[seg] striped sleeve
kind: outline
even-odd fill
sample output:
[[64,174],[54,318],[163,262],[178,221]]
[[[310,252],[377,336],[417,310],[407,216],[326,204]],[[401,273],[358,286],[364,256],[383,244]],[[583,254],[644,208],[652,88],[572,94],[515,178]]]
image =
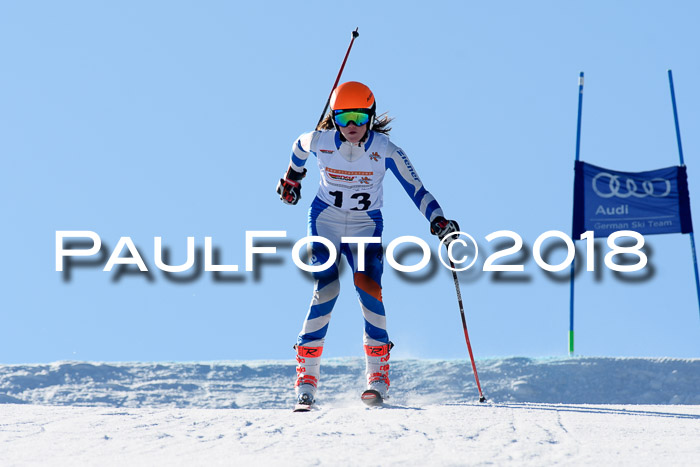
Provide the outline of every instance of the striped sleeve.
[[315,154],[315,150],[314,146],[320,132],[316,131],[312,131],[301,135],[294,143],[292,147],[291,160],[291,166],[295,171],[299,172],[303,171],[303,168],[310,154]]
[[393,150],[386,159],[386,168],[390,170],[396,177],[414,203],[427,220],[431,221],[438,216],[444,216],[441,207],[437,201],[424,187],[415,169],[406,155],[400,148],[394,146]]

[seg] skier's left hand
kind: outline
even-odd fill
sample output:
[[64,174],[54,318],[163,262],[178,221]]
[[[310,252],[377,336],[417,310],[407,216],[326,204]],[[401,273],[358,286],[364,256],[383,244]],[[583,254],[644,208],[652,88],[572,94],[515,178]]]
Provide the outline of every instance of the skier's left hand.
[[[447,236],[452,233],[459,231],[459,226],[457,222],[453,220],[448,220],[441,216],[437,216],[430,224],[431,234],[436,235],[441,241]],[[457,236],[451,236],[445,243],[447,247]]]

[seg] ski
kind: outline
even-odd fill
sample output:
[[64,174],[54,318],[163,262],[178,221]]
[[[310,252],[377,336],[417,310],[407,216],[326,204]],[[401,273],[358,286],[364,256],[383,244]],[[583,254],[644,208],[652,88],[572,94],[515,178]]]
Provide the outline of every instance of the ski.
[[305,393],[299,394],[298,400],[294,407],[293,412],[307,412],[311,410],[315,401],[311,395]]
[[308,404],[297,403],[294,408],[292,412],[308,412],[312,410],[313,406],[314,405]]
[[383,403],[383,398],[381,394],[376,390],[372,389],[368,389],[362,393],[361,398],[363,402],[367,405],[372,407],[381,406]]

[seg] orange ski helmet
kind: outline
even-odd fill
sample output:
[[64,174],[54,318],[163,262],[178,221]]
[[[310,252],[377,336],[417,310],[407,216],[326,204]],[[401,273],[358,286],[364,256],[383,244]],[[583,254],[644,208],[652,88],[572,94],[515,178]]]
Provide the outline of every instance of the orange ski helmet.
[[[370,115],[368,129],[372,129],[376,108],[376,103],[372,92],[369,87],[359,82],[354,81],[350,81],[341,84],[333,90],[330,101],[330,106],[333,113],[338,111],[353,110],[362,110]],[[334,119],[334,126],[338,129],[337,124]]]
[[369,109],[373,111],[376,107],[374,96],[371,90],[365,85],[359,82],[351,81],[340,84],[333,92],[330,101],[330,106],[332,110],[365,109]]

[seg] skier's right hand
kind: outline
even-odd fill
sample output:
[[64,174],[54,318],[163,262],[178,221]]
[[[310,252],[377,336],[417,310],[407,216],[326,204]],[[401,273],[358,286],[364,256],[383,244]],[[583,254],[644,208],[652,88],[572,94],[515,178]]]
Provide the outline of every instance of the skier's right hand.
[[301,185],[300,181],[305,177],[307,170],[303,168],[303,172],[296,172],[290,165],[284,177],[280,179],[277,188],[277,192],[280,196],[281,199],[285,204],[296,205],[301,198]]

